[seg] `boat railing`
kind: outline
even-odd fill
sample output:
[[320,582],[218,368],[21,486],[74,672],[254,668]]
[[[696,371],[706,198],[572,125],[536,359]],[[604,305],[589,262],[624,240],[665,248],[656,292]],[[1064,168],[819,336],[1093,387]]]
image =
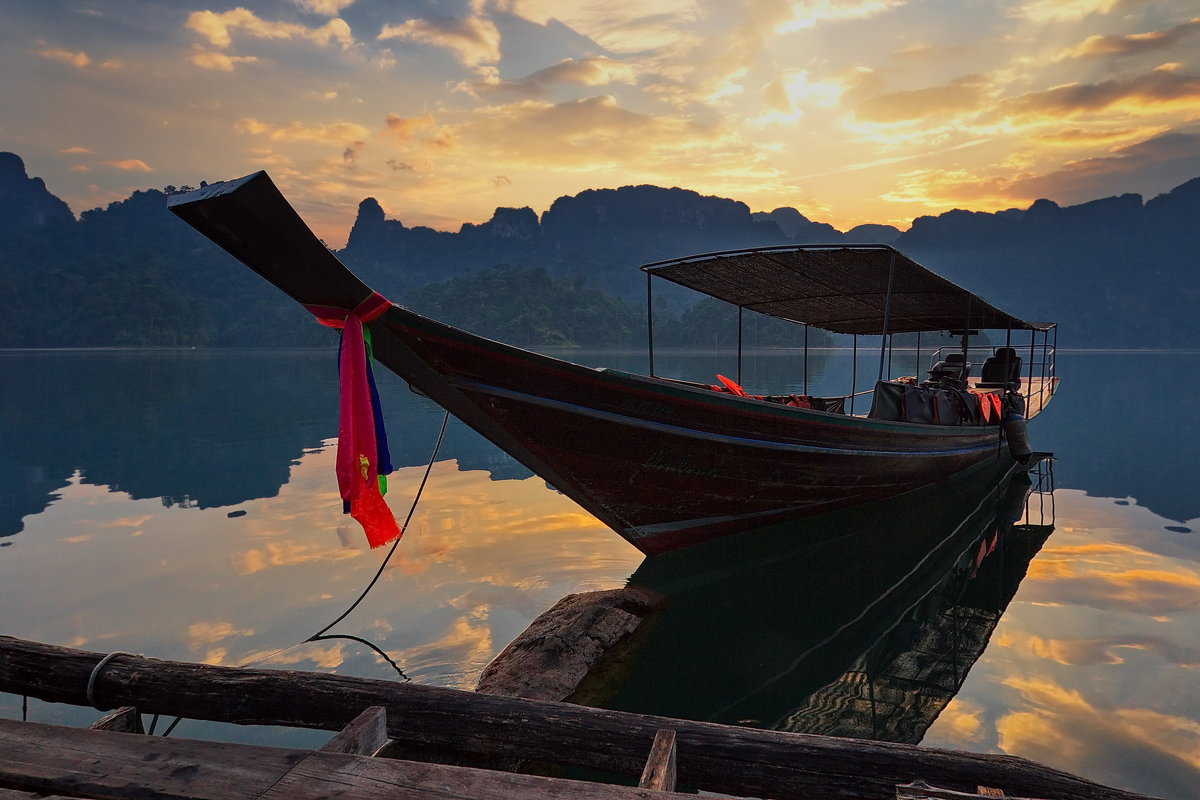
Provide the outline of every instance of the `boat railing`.
[[[1045,406],[1053,392],[1057,381],[1056,368],[1056,325],[1049,330],[1045,331],[1041,343],[1037,341],[1036,331],[1032,331],[1028,345],[1021,345],[1010,342],[1004,345],[977,345],[966,348],[966,359],[972,364],[981,364],[986,358],[994,355],[1003,347],[1012,347],[1022,359],[1021,372],[1022,383],[1025,391],[1021,393],[1026,401],[1027,407],[1040,409]],[[963,353],[962,347],[955,345],[946,345],[932,350],[928,363],[929,370],[949,353]]]

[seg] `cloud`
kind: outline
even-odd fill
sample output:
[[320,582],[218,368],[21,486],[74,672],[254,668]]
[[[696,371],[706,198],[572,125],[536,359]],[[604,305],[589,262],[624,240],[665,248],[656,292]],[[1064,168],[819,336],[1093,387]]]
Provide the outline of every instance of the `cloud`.
[[1171,48],[1200,31],[1200,18],[1194,18],[1186,22],[1161,31],[1120,35],[1092,35],[1063,55],[1067,58],[1077,58],[1097,56],[1106,56],[1121,57],[1155,52]]
[[428,19],[410,19],[399,25],[384,25],[378,37],[383,40],[395,38],[400,40],[433,45],[451,50],[463,66],[474,67],[484,64],[494,64],[500,60],[500,34],[494,23],[489,20],[475,17],[461,19],[444,17]]
[[370,133],[368,129],[356,123],[341,121],[325,124],[307,125],[299,121],[294,121],[283,127],[277,127],[253,118],[244,118],[235,123],[235,127],[238,131],[255,135],[266,135],[271,141],[290,142],[314,142],[328,144],[344,145],[367,139]]
[[291,0],[301,9],[310,13],[319,14],[327,16],[335,16],[343,9],[353,4],[356,0]]
[[91,64],[91,58],[84,52],[74,52],[56,48],[49,48],[36,51],[38,55],[44,58],[60,62],[81,69],[85,68]]
[[205,49],[199,45],[195,45],[189,59],[192,63],[201,68],[227,72],[231,72],[237,63],[252,63],[258,60],[255,56],[231,56],[219,51]]
[[1092,84],[1075,83],[1028,93],[1000,101],[996,107],[993,117],[1010,119],[1035,118],[1057,118],[1113,110],[1127,113],[1142,114],[1173,110],[1194,111],[1200,99],[1200,76],[1184,73],[1171,69],[1158,69],[1151,72],[1120,79],[1112,79]]
[[356,165],[359,154],[365,146],[365,141],[355,141],[343,151],[343,162],[350,166]]
[[1124,0],[1030,0],[1014,10],[1012,14],[1038,24],[1078,21],[1093,14],[1107,15]]
[[872,122],[885,123],[924,119],[933,116],[952,116],[964,113],[974,113],[990,101],[990,85],[982,75],[967,75],[955,79],[949,83],[924,89],[896,92],[872,96],[860,102],[855,108],[855,114],[859,119]]
[[65,154],[89,154],[93,152],[90,148],[82,146],[74,146],[58,150],[58,152]]
[[239,7],[225,12],[199,11],[191,13],[186,22],[186,27],[205,38],[213,47],[224,48],[231,46],[233,31],[240,31],[258,39],[303,39],[321,46],[327,46],[336,43],[346,48],[355,43],[347,22],[335,17],[316,29],[295,23],[263,20],[248,9]]
[[762,91],[764,112],[755,120],[755,124],[782,123],[794,123],[805,113],[805,109],[814,106],[833,107],[843,94],[844,87],[834,82],[810,80],[808,71],[794,70],[781,74],[766,84]]
[[472,91],[501,92],[510,93],[517,96],[533,98],[547,95],[557,85],[572,85],[594,87],[616,83],[633,84],[637,82],[637,69],[633,65],[602,56],[577,60],[569,58],[519,79],[475,84],[469,87]]
[[1185,176],[1200,174],[1200,133],[1169,132],[1111,150],[1109,154],[1069,162],[1061,168],[1042,175],[1020,177],[1012,182],[1010,190],[1014,195],[1028,198],[1051,197],[1070,202],[1078,202],[1123,191],[1130,191],[1135,182],[1151,181],[1168,185],[1179,183]]
[[103,162],[107,165],[123,171],[135,171],[148,172],[153,171],[153,168],[140,159],[124,159],[122,160],[111,160]]
[[970,49],[964,46],[938,46],[927,44],[913,44],[893,53],[892,58],[901,61],[917,63],[925,63],[936,62],[951,58],[955,58],[970,53]]
[[435,123],[433,116],[428,113],[419,117],[403,117],[394,113],[388,113],[386,117],[384,133],[399,142],[404,143],[410,141],[416,132],[433,127]]
[[679,49],[697,40],[691,28],[701,17],[699,6],[694,0],[660,0],[652,5],[640,0],[609,0],[601,4],[590,0],[495,0],[494,7],[545,27],[554,20],[598,44],[611,53],[628,54]]
[[775,31],[782,34],[813,28],[822,23],[864,19],[876,16],[896,8],[907,5],[907,0],[790,0],[786,3],[787,9],[786,18],[776,23]]

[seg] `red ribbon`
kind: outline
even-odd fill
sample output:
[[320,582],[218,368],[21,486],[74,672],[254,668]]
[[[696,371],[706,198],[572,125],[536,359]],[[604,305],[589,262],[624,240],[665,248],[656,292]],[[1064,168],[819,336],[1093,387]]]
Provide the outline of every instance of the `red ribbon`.
[[330,306],[304,305],[321,324],[342,330],[339,371],[340,391],[338,446],[336,469],[340,494],[352,517],[361,524],[373,549],[400,537],[402,532],[382,496],[379,484],[379,468],[374,415],[372,407],[363,324],[378,318],[391,307],[391,303],[378,293],[374,293],[351,311]]

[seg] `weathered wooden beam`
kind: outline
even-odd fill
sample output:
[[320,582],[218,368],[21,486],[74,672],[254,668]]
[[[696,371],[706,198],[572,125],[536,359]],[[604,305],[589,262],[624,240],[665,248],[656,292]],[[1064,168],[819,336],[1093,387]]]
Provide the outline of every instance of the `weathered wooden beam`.
[[371,706],[364,711],[319,749],[322,752],[351,754],[369,756],[375,755],[387,742],[386,709],[381,706]]
[[505,800],[516,797],[532,800],[667,800],[671,795],[638,788],[334,753],[124,734],[0,719],[0,790],[137,800],[166,797],[176,800],[244,800],[251,798],[326,799],[332,797],[353,797],[359,800],[423,800],[434,796],[446,800]]
[[124,706],[103,716],[89,727],[95,730],[106,730],[110,731],[141,734],[145,733],[139,712],[132,706]]
[[[266,724],[337,730],[351,721],[356,710],[375,705],[387,707],[389,735],[423,748],[450,749],[475,756],[529,759],[603,770],[637,779],[658,729],[675,729],[682,758],[678,764],[679,784],[708,791],[777,798],[894,798],[896,785],[919,779],[960,791],[972,792],[977,785],[1002,786],[1012,795],[1060,800],[1134,800],[1142,795],[1107,787],[1021,758],[761,730],[580,707],[569,704],[492,696],[437,687],[350,677],[278,670],[241,669],[120,656],[111,660],[94,688],[97,704],[137,706],[141,711],[244,724]],[[87,679],[103,655],[0,636],[0,690],[33,696],[46,701],[86,705]]]
[[676,742],[675,731],[667,729],[658,730],[639,782],[640,787],[671,792],[675,792],[677,773]]

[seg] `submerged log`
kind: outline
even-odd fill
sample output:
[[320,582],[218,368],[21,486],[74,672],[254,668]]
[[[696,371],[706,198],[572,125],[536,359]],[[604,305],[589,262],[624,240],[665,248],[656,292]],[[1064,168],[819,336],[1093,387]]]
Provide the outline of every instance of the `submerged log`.
[[629,637],[662,602],[648,590],[636,587],[567,595],[536,619],[484,668],[475,690],[482,693],[531,699],[563,701],[570,697],[595,665],[616,645]]
[[[205,720],[339,730],[364,708],[375,705],[386,707],[391,738],[478,755],[534,759],[607,771],[637,780],[659,729],[677,731],[679,785],[713,792],[778,798],[894,798],[897,785],[919,779],[956,791],[973,792],[979,785],[1003,787],[1009,795],[1057,800],[1133,800],[1144,796],[1104,786],[1021,758],[753,729],[588,708],[561,703],[492,696],[450,689],[335,675],[208,666],[121,655],[109,661],[94,688],[97,705],[134,705],[144,713],[170,714]],[[0,691],[26,694],[47,701],[87,705],[87,680],[103,655],[0,636]]]

